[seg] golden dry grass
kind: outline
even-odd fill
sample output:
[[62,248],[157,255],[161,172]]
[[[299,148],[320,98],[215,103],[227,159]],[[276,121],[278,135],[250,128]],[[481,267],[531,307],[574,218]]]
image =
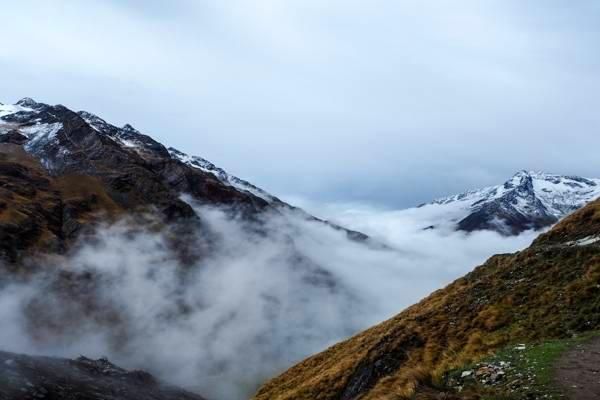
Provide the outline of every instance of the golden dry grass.
[[[88,176],[69,176],[53,177],[40,165],[38,161],[25,152],[21,146],[9,144],[0,144],[0,232],[5,238],[4,243],[0,245],[0,253],[10,261],[15,262],[20,254],[50,251],[56,251],[63,244],[72,239],[71,235],[77,228],[77,223],[81,225],[119,215],[121,208],[110,198],[99,179]],[[70,221],[70,231],[63,228],[66,220]]]
[[39,171],[43,171],[43,168],[37,159],[36,159],[25,151],[22,146],[8,143],[2,143],[0,146],[0,162],[8,162],[17,163]]
[[535,243],[539,245],[545,244],[547,245],[555,243],[563,243],[568,240],[572,241],[582,239],[586,237],[600,234],[600,198],[567,217],[560,222],[548,233],[540,236]]
[[122,209],[107,193],[102,182],[97,177],[82,175],[68,175],[55,178],[53,182],[53,187],[60,193],[61,197],[65,203],[75,202],[90,201],[93,211],[112,214],[121,212]]

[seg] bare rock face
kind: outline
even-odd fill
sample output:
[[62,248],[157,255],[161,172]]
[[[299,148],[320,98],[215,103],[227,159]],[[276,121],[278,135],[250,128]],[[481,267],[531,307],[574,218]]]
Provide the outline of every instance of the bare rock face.
[[8,143],[13,144],[22,145],[26,143],[28,139],[17,131],[18,130],[11,130],[13,131],[9,131],[3,135],[0,136],[0,143]]
[[0,400],[33,400],[38,399],[59,400],[101,400],[135,400],[140,399],[163,400],[204,400],[200,396],[184,390],[161,383],[148,373],[140,370],[128,371],[113,364],[106,359],[93,360],[82,356],[74,360],[48,357],[37,357],[4,352],[0,352]]

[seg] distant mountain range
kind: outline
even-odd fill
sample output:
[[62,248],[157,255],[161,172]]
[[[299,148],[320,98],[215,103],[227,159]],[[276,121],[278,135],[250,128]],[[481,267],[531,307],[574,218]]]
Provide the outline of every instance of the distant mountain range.
[[566,176],[530,171],[520,171],[503,184],[476,190],[471,190],[460,194],[447,197],[419,206],[422,215],[433,223],[423,228],[432,229],[443,226],[469,232],[481,230],[493,230],[505,235],[515,235],[527,230],[538,230],[549,226],[593,200],[600,197],[600,179],[592,179],[574,176]]
[[[340,231],[353,241],[382,250],[393,250],[372,241],[365,235],[316,218],[246,181],[230,174],[205,159],[165,146],[127,124],[120,128],[87,111],[75,112],[61,105],[49,105],[26,98],[14,104],[0,104],[0,277],[25,278],[48,266],[47,259],[60,259],[102,224],[134,216],[133,229],[143,227],[162,234],[184,273],[195,260],[207,259],[221,238],[195,205],[217,207],[244,222],[253,235],[279,238],[286,251],[281,256],[296,276],[319,294],[337,295],[351,307],[354,300],[344,283],[303,251],[293,220],[324,228],[338,239]],[[382,395],[413,392],[448,366],[466,362],[462,355],[476,357],[502,345],[539,333],[539,337],[556,337],[569,332],[600,327],[596,303],[586,303],[597,288],[598,261],[599,207],[597,202],[563,220],[521,254],[491,259],[486,265],[422,303],[370,331],[314,357],[262,387],[256,399],[378,399]],[[424,229],[445,229],[467,231],[492,230],[508,236],[548,227],[600,196],[600,180],[521,171],[502,185],[467,192],[422,205],[416,210]],[[0,370],[12,375],[16,369],[30,368],[9,385],[0,384],[0,391],[21,391],[20,384],[32,381],[32,396],[78,397],[80,388],[89,399],[105,397],[118,379],[123,391],[140,390],[155,399],[200,397],[159,384],[154,378],[140,371],[126,371],[104,360],[35,358],[0,352]],[[27,305],[25,317],[34,337],[37,329],[58,335],[75,327],[87,317],[117,328],[127,317],[94,298],[94,275],[63,268],[50,286],[67,303],[82,307],[64,310],[58,323],[47,315],[57,305],[46,302],[46,290],[41,300]],[[177,312],[164,317],[184,316],[203,303],[180,303],[177,296]],[[520,302],[533,310],[513,317],[505,308]],[[279,300],[268,293],[268,313],[279,306]],[[266,223],[273,214],[282,218],[274,228]],[[546,303],[561,306],[554,310],[535,302],[548,296]],[[89,385],[90,377],[97,376],[99,384]],[[577,311],[585,310],[585,321],[578,318]],[[500,328],[514,325],[514,330],[497,332]],[[305,306],[291,298],[294,308]],[[558,320],[551,318],[557,310],[562,315]],[[45,379],[44,383],[33,382],[35,376]],[[321,299],[310,291],[308,299]],[[226,330],[228,325],[219,323],[217,328]],[[224,331],[214,330],[216,339]],[[285,301],[291,293],[284,289]],[[579,281],[580,275],[591,281]],[[122,394],[114,398],[130,398]]]
[[[320,220],[282,201],[273,195],[247,181],[232,175],[202,157],[189,155],[172,147],[166,147],[128,124],[118,127],[87,111],[74,112],[61,105],[53,106],[25,98],[14,104],[0,104],[0,142],[17,146],[39,161],[52,176],[83,174],[100,179],[109,198],[126,210],[142,205],[154,205],[167,214],[193,215],[193,210],[179,198],[181,193],[190,194],[195,200],[207,204],[232,206],[246,213],[255,213],[267,210],[292,211],[306,218]],[[530,229],[537,230],[551,225],[600,195],[600,180],[525,171],[520,171],[502,185],[473,190],[436,200],[420,206],[424,221],[428,221],[424,228],[433,229],[445,226],[464,231],[493,230],[506,235],[514,235]],[[368,239],[362,233],[346,230],[351,238],[362,240]],[[328,223],[337,229],[344,229],[336,225]]]

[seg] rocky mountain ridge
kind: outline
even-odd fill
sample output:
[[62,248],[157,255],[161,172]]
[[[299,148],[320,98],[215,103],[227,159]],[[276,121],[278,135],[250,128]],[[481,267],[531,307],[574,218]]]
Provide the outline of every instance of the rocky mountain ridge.
[[[0,104],[0,156],[2,179],[6,181],[3,188],[4,221],[0,220],[0,236],[5,233],[22,245],[16,247],[12,244],[4,246],[0,258],[13,262],[31,246],[43,244],[38,250],[52,252],[66,249],[71,241],[89,224],[101,219],[95,216],[123,212],[156,210],[159,216],[169,223],[201,224],[201,219],[181,196],[185,194],[197,203],[227,208],[247,219],[261,220],[261,213],[289,213],[301,218],[312,220],[346,232],[351,239],[366,240],[366,236],[358,232],[348,230],[309,215],[244,180],[229,174],[203,158],[189,155],[165,146],[127,124],[122,127],[117,127],[86,111],[75,112],[61,105],[49,105],[25,98],[12,105]],[[80,192],[70,194],[77,199],[78,205],[68,204],[57,187],[67,180],[79,181]],[[31,194],[45,192],[53,199],[53,203],[34,210],[23,205],[31,201]],[[24,187],[38,188],[28,195],[23,194]]]

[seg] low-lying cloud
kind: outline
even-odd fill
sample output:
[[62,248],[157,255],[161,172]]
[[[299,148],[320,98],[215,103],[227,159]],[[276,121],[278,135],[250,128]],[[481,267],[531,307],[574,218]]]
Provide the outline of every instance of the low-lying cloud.
[[361,230],[391,247],[386,249],[349,240],[345,233],[292,212],[272,215],[261,225],[234,216],[226,210],[196,206],[204,227],[196,233],[200,239],[210,231],[210,253],[190,265],[180,263],[171,248],[166,234],[136,227],[125,221],[99,229],[95,238],[82,244],[68,258],[50,261],[44,271],[25,283],[5,280],[0,288],[1,350],[73,357],[79,354],[98,357],[104,355],[124,367],[145,369],[170,382],[187,387],[215,400],[235,400],[248,398],[260,383],[299,360],[396,313],[433,290],[460,276],[495,253],[510,251],[526,246],[533,237],[533,232],[509,239],[488,231],[468,235],[448,229],[422,230],[430,222],[417,211],[389,212],[366,209],[329,208],[320,210],[349,227]]

